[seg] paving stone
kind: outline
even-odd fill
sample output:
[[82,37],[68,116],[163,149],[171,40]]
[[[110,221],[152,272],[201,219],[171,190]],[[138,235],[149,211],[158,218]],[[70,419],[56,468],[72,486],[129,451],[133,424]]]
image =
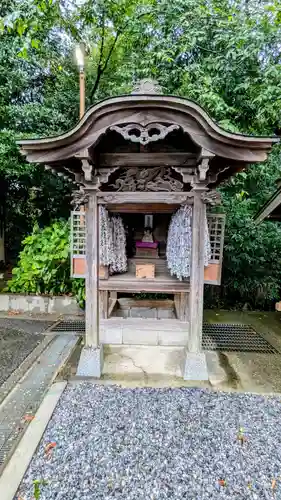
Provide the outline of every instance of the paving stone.
[[186,357],[184,369],[184,374],[183,376],[184,380],[201,381],[208,380],[208,373],[205,353],[195,353],[187,352]]
[[82,350],[77,370],[77,376],[86,377],[100,378],[101,376],[103,364],[103,350],[102,346],[97,348],[92,347],[88,347],[84,346]]

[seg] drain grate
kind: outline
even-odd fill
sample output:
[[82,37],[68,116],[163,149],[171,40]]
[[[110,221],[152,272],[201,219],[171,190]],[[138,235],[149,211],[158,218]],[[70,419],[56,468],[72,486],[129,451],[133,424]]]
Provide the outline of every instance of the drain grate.
[[71,321],[64,320],[54,324],[49,330],[49,331],[61,333],[64,332],[76,334],[74,333],[85,333],[85,321],[81,320]]
[[233,352],[253,352],[278,354],[278,351],[272,346],[259,334],[250,325],[236,324],[226,324],[220,323],[214,324],[204,323],[203,327],[202,346],[203,350],[209,350]]
[[[250,325],[238,324],[230,324],[220,323],[214,324],[204,323],[203,327],[202,344],[203,350],[234,352],[253,352],[278,354],[278,351],[272,346],[258,333]],[[77,321],[62,321],[53,325],[50,329],[52,332],[85,333],[85,323],[82,319]]]

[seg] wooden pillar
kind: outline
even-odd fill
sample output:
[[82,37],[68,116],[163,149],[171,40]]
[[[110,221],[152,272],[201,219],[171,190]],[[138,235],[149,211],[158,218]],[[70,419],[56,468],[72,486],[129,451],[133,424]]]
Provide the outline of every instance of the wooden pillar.
[[189,302],[190,318],[189,336],[188,347],[189,352],[197,353],[201,351],[203,316],[204,286],[204,251],[205,228],[206,206],[202,199],[201,195],[205,188],[195,186],[193,189],[194,195],[194,201],[192,223],[192,246],[191,265],[190,288],[190,300]]
[[100,318],[103,319],[107,319],[108,317],[109,298],[109,292],[106,290],[100,290],[99,293],[99,306]]
[[98,347],[99,343],[99,275],[98,271],[99,267],[99,213],[96,192],[90,190],[89,194],[88,209],[86,214],[87,224],[86,253],[86,261],[87,265],[86,278],[86,334],[85,343],[86,347]]

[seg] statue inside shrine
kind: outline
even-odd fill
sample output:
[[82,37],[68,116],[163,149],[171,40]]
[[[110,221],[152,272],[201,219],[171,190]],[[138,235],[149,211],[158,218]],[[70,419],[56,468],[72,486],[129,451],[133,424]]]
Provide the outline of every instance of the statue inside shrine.
[[144,229],[144,234],[142,240],[142,242],[149,243],[153,243],[154,241],[152,230],[150,227],[148,227]]
[[136,241],[136,257],[149,258],[159,258],[158,249],[158,242],[154,240],[153,233],[153,215],[145,215],[144,228],[143,236],[141,241]]

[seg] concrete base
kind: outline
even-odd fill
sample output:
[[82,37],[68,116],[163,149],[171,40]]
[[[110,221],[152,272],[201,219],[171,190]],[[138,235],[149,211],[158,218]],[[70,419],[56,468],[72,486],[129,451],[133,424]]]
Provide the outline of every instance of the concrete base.
[[77,371],[76,375],[83,377],[100,378],[101,376],[103,365],[103,345],[97,348],[91,347],[83,347],[78,365]]
[[4,294],[0,293],[0,311],[15,311],[25,313],[27,312],[33,314],[52,314],[56,313],[61,314],[78,315],[80,314],[84,315],[84,312],[79,307],[76,301],[75,297],[65,296],[55,296],[51,297],[47,296],[39,295],[11,294]]
[[184,380],[199,381],[207,381],[209,377],[208,376],[206,357],[205,353],[202,352],[198,353],[193,353],[187,352],[184,367],[183,376]]
[[160,376],[168,378],[171,377],[182,378],[182,371],[181,369],[185,352],[181,347],[159,346],[129,345],[123,346],[115,346],[111,345],[104,348],[104,363],[103,372],[104,376],[114,379],[135,379],[140,377],[146,380],[150,377]]

